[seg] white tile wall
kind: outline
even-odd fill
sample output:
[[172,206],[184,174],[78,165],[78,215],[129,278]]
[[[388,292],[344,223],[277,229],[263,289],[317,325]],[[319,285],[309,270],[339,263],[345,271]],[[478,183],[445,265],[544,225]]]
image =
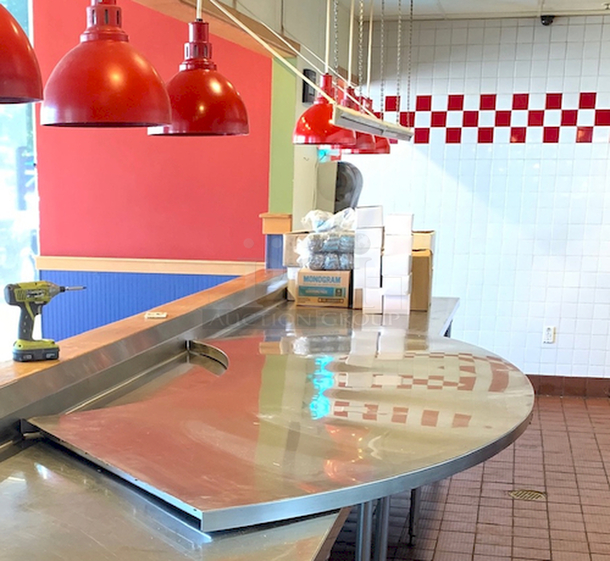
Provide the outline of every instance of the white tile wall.
[[[529,129],[526,144],[510,144],[507,129],[496,129],[494,144],[477,144],[476,129],[464,129],[461,144],[445,144],[444,135],[433,129],[429,144],[394,144],[391,156],[353,156],[346,158],[361,169],[365,181],[360,205],[383,204],[387,212],[414,212],[414,229],[434,229],[438,232],[433,295],[460,297],[462,303],[454,324],[453,336],[486,348],[508,359],[527,373],[575,376],[610,377],[610,127],[595,127],[593,143],[575,143],[574,128],[561,130],[559,144],[542,144],[542,128]],[[543,107],[546,92],[563,92],[565,105],[577,106],[579,92],[598,92],[598,107],[610,109],[610,17],[563,17],[547,28],[534,19],[414,22],[411,110],[416,96],[433,94],[433,103],[444,104],[448,94],[465,94],[465,109],[477,109],[480,93],[498,93],[498,109],[509,108],[513,93],[531,93],[531,106]],[[557,344],[542,345],[542,332],[545,325],[557,326]],[[387,75],[384,94],[396,95],[396,77]],[[578,125],[593,124],[593,111],[580,114]],[[549,112],[546,124],[556,124],[559,116]],[[380,85],[378,76],[373,89],[373,97],[378,100]],[[404,100],[407,79],[403,72],[401,88]],[[403,65],[406,69],[407,52],[403,47]],[[396,68],[396,63],[386,62],[386,68]]]

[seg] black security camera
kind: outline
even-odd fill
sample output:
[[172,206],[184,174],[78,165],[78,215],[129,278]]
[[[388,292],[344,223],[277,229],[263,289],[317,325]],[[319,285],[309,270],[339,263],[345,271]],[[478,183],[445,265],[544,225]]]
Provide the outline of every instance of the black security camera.
[[555,16],[553,15],[542,15],[540,16],[541,24],[544,26],[549,26],[553,23]]

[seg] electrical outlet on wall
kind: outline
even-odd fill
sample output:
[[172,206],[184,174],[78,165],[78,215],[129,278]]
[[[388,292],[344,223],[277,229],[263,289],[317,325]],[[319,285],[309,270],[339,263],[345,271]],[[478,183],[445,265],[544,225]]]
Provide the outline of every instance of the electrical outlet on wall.
[[545,326],[543,329],[542,344],[555,344],[556,340],[556,326]]

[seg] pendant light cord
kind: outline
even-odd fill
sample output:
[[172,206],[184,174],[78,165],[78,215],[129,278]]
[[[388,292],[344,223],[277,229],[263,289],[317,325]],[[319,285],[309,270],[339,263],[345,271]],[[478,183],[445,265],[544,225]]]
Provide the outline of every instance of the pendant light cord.
[[367,71],[367,97],[370,98],[371,96],[371,83],[372,61],[372,50],[373,28],[373,0],[370,0],[369,30],[368,43]]
[[339,57],[338,34],[338,0],[333,0],[333,67],[336,73],[338,72],[339,64]]
[[198,20],[202,20],[203,18],[203,0],[197,0],[196,15],[196,19]]
[[385,27],[385,0],[381,0],[381,5],[380,32],[380,74],[381,78],[380,83],[380,111],[383,117],[385,110],[384,89],[385,91],[384,60],[384,51],[385,45],[384,41]]
[[[406,106],[408,114],[410,114],[411,106],[411,85],[412,63],[412,55],[413,33],[414,7],[414,0],[410,0],[409,30],[408,60],[407,63],[407,106]],[[407,126],[414,126],[414,122],[410,122]]]
[[329,74],[330,45],[330,32],[331,10],[331,0],[327,0],[327,12],[326,25],[325,48],[325,74]]
[[364,78],[363,69],[363,37],[364,15],[364,0],[359,0],[359,35],[358,44],[359,42],[358,51],[358,89],[359,97],[362,97],[363,82]]
[[350,17],[349,39],[348,52],[348,59],[347,78],[346,82],[348,86],[351,86],[352,81],[351,79],[352,73],[353,51],[354,20],[355,0],[351,0]]
[[396,114],[396,123],[399,124],[400,120],[401,91],[402,60],[401,52],[402,42],[402,0],[398,0],[398,12],[397,35],[397,54],[396,95],[397,99]]

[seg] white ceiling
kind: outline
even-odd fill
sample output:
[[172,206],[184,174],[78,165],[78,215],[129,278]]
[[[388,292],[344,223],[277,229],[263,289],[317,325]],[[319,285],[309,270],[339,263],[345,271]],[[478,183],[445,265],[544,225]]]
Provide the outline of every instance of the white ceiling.
[[[414,0],[414,19],[443,19],[517,17],[537,17],[543,14],[559,16],[564,15],[581,15],[610,14],[610,10],[606,9],[606,4],[610,4],[610,0]],[[385,16],[391,19],[398,16],[399,0],[385,0]],[[408,18],[410,6],[410,0],[401,0],[401,10],[404,18]],[[373,0],[376,19],[381,15],[382,0]],[[364,0],[365,11],[368,12],[371,0]],[[348,9],[351,4],[351,0],[340,0]],[[360,0],[355,0],[356,11],[358,11]]]

